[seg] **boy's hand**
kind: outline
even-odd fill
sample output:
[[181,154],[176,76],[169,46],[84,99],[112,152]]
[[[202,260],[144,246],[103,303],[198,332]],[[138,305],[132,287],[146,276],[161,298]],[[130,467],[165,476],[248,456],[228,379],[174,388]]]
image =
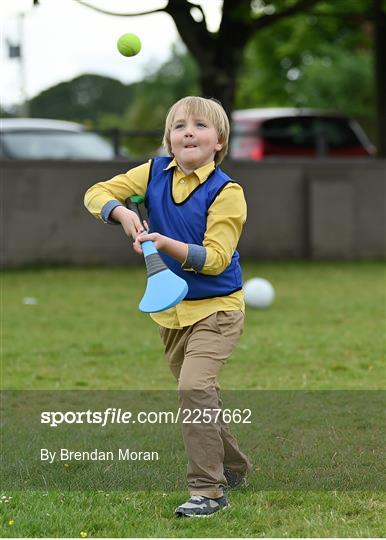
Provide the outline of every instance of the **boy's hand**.
[[[142,253],[141,243],[149,240],[153,242],[158,251],[163,251],[167,245],[168,237],[167,237],[156,232],[152,233],[148,233],[143,234],[143,233],[138,234],[133,245],[134,250],[139,254],[143,254]],[[147,229],[147,224],[145,221],[144,223]]]
[[[157,249],[158,250],[181,262],[185,262],[188,251],[188,245],[182,242],[173,239],[169,237],[156,232],[151,233],[139,233],[133,245],[133,247],[136,252],[140,254],[142,253],[141,243],[148,240],[152,241]],[[148,226],[145,220],[144,225],[147,231],[148,230]]]
[[111,213],[111,217],[116,221],[120,222],[124,230],[126,235],[130,238],[131,237],[134,241],[139,234],[143,233],[145,229],[138,216],[136,213],[122,206],[117,206]]

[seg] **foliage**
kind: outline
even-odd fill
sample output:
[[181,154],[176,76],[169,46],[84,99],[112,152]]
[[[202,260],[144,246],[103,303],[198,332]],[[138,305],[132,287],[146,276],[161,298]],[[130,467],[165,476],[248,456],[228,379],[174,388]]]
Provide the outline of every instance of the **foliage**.
[[[186,95],[199,93],[198,83],[197,66],[182,44],[177,44],[172,48],[171,57],[156,70],[147,74],[141,81],[126,85],[114,79],[96,75],[87,74],[57,85],[44,91],[30,101],[31,117],[56,118],[84,123],[88,128],[104,131],[119,128],[122,132],[137,130],[154,130],[161,129],[168,109],[174,101]],[[161,143],[160,132],[153,135],[138,136],[124,135],[121,141],[132,157],[142,156],[157,151]]]
[[[373,52],[373,28],[369,20],[371,0],[341,0],[339,4],[321,1],[309,10],[305,9],[290,17],[285,17],[256,30],[245,48],[236,91],[236,108],[279,106],[312,107],[337,110],[359,119],[374,139],[376,128]],[[59,118],[83,122],[95,129],[104,130],[118,128],[124,131],[161,129],[170,104],[184,95],[200,93],[201,67],[180,41],[172,50],[170,58],[155,71],[148,73],[142,81],[126,85],[112,79],[95,75],[84,75],[49,89],[32,99],[30,104],[32,116]],[[243,2],[239,2],[240,15],[256,23],[289,7],[287,0],[266,1],[254,0],[247,9]],[[125,136],[123,142],[133,157],[152,153],[160,147],[160,132],[151,137]]]
[[133,93],[130,87],[114,79],[92,74],[86,74],[69,81],[61,83],[44,91],[30,101],[30,113],[32,117],[58,118],[86,123],[92,126],[99,113],[118,115],[133,101]]
[[15,114],[13,114],[11,110],[7,110],[0,106],[0,118],[11,118],[15,116]]
[[375,99],[373,81],[373,63],[370,54],[366,51],[355,53],[346,52],[333,49],[328,56],[316,59],[304,68],[302,75],[298,80],[288,83],[289,96],[295,99],[294,104],[298,106],[316,106],[321,108],[337,110],[358,119],[374,139],[375,135]]
[[[245,50],[244,60],[236,97],[236,108],[279,106],[312,107],[337,110],[360,119],[371,131],[375,131],[374,81],[371,32],[366,22],[361,25],[348,23],[344,18],[330,15],[334,10],[322,2],[312,14],[302,14],[292,18],[283,20],[255,35]],[[348,0],[339,5],[340,11],[353,14],[359,6],[352,3],[350,12]]]

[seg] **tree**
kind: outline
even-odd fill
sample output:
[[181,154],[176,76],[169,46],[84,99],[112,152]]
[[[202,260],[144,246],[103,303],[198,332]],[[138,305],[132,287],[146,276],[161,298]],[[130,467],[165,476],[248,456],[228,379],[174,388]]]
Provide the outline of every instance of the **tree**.
[[139,16],[159,12],[166,12],[171,16],[184,43],[199,67],[199,81],[201,89],[203,95],[214,97],[220,100],[228,114],[232,111],[234,103],[236,87],[245,46],[255,33],[269,26],[286,17],[293,16],[318,4],[322,0],[297,0],[288,5],[288,0],[276,0],[274,12],[272,12],[273,4],[265,5],[264,0],[223,0],[222,15],[220,26],[217,32],[210,32],[207,27],[204,11],[201,6],[192,3],[186,0],[168,0],[165,7],[154,10],[144,11],[140,13],[116,13],[99,8],[81,0],[74,0],[82,5],[99,12],[114,16],[122,17]]
[[6,110],[0,105],[0,118],[12,118],[16,115],[11,112],[13,111]]
[[[114,138],[127,149],[131,157],[140,157],[156,152],[161,145],[162,131],[165,117],[171,102],[189,94],[199,93],[198,84],[197,65],[180,42],[173,46],[171,57],[153,72],[145,76],[143,80],[127,85],[109,77],[90,74],[81,75],[71,80],[63,82],[45,90],[29,101],[31,117],[57,118],[83,123],[89,128]],[[4,117],[8,114],[0,108],[0,114]]]
[[120,115],[134,99],[134,93],[131,87],[111,78],[92,74],[85,74],[66,82],[60,83],[42,92],[30,100],[30,113],[32,117],[58,118],[89,123],[102,111],[106,114]]
[[[259,33],[252,38],[245,49],[244,62],[240,73],[235,104],[236,108],[265,107],[269,106],[310,107],[340,111],[358,119],[375,142],[376,138],[375,96],[371,30],[367,22],[350,24],[324,11],[322,15],[317,16],[312,12],[297,15],[296,20],[285,19]],[[321,14],[322,5],[317,8]]]
[[[358,21],[369,20],[375,26],[376,42],[376,77],[378,104],[381,140],[380,149],[386,154],[385,128],[383,127],[386,97],[384,92],[385,88],[386,58],[384,51],[385,39],[385,0],[342,0],[338,3],[319,0],[244,0],[223,0],[222,15],[220,26],[217,32],[210,32],[207,27],[204,11],[200,5],[193,4],[187,0],[168,0],[164,8],[136,13],[116,13],[101,9],[81,0],[75,0],[84,6],[109,15],[126,17],[144,15],[157,12],[166,12],[172,17],[182,39],[199,66],[200,73],[199,78],[203,95],[219,98],[228,114],[233,110],[236,88],[245,47],[254,35],[284,19],[309,11],[317,6],[321,6],[321,16],[342,17],[347,21]],[[344,11],[342,5],[349,6],[350,10]],[[39,0],[34,0],[35,5]]]

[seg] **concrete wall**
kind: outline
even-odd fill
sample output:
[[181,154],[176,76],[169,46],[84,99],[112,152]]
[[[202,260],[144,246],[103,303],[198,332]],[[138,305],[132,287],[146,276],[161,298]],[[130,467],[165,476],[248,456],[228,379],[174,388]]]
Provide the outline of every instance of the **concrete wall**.
[[[239,247],[242,258],[275,259],[303,258],[318,259],[351,259],[384,258],[386,254],[385,230],[386,220],[386,162],[379,160],[304,160],[279,160],[259,163],[243,162],[225,162],[223,169],[244,187],[248,206],[248,218]],[[87,188],[95,182],[108,179],[138,163],[119,162],[15,161],[0,161],[1,176],[2,226],[1,258],[4,267],[44,263],[99,264],[139,264],[143,261],[133,253],[130,243],[119,226],[108,226],[94,219],[83,207],[83,195]]]

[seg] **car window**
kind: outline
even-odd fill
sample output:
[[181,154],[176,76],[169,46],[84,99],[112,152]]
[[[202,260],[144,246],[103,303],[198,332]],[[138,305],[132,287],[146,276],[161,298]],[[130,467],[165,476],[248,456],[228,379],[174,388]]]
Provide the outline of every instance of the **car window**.
[[27,131],[25,132],[10,132],[1,134],[2,144],[2,152],[5,156],[22,159],[87,159],[108,160],[114,158],[114,151],[111,145],[97,134],[84,132],[76,133],[70,132],[48,131]]
[[262,124],[261,135],[267,143],[283,146],[297,148],[313,148],[316,146],[318,139],[323,139],[329,148],[333,149],[351,147],[360,145],[360,142],[346,120],[337,118],[311,117],[301,117],[297,118],[282,118],[267,120]]

